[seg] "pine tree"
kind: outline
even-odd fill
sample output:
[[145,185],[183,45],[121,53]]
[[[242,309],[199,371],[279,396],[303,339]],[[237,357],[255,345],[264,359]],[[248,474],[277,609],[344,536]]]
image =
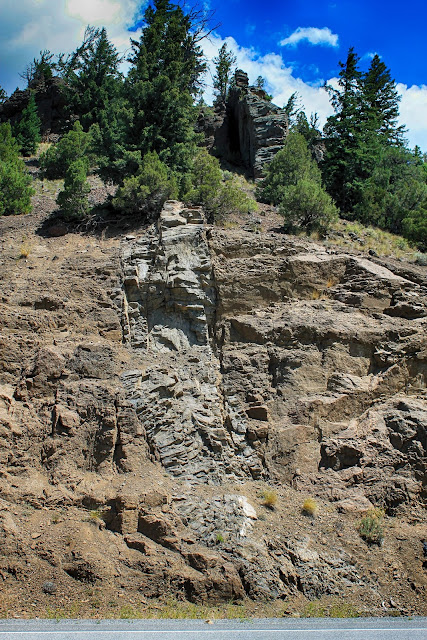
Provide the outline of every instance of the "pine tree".
[[88,200],[88,194],[90,191],[90,186],[87,181],[88,163],[87,158],[80,158],[70,164],[65,174],[64,189],[59,193],[56,201],[60,209],[61,213],[66,220],[81,220],[86,216],[90,208]]
[[216,100],[220,103],[225,103],[227,98],[230,83],[233,73],[232,69],[236,62],[236,57],[227,49],[227,43],[224,43],[219,50],[218,56],[213,59],[215,66],[216,72],[213,78],[213,86],[216,91],[217,96]]
[[386,144],[393,144],[402,145],[405,128],[397,125],[399,114],[399,104],[401,97],[397,91],[395,82],[391,77],[390,72],[377,54],[373,57],[368,71],[362,78],[361,86],[362,110],[361,117],[369,128],[381,137],[381,141]]
[[12,131],[9,123],[4,123],[0,125],[0,215],[6,215],[25,214],[30,212],[31,208],[31,197],[34,192],[30,185],[32,181],[31,176],[27,173],[24,162],[19,157],[19,148],[15,138],[12,137]]
[[121,59],[115,47],[109,42],[105,28],[99,29],[88,26],[85,31],[83,42],[64,65],[64,71],[67,83],[67,94],[70,110],[73,114],[78,116],[85,130],[88,130],[91,125],[99,121],[101,112],[107,109],[110,103],[118,98],[122,90],[122,76],[118,69]]
[[31,93],[29,101],[27,105],[22,112],[21,118],[15,129],[16,138],[20,146],[21,151],[24,156],[29,156],[35,154],[39,143],[41,142],[41,137],[40,133],[41,123],[37,110],[34,93]]
[[299,94],[296,91],[292,93],[283,109],[287,115],[289,127],[295,126],[299,114],[302,110],[301,105],[301,99]]
[[362,74],[358,67],[359,58],[351,47],[345,63],[339,62],[341,69],[339,75],[338,90],[326,85],[335,114],[329,117],[324,129],[326,152],[322,168],[326,188],[344,215],[351,216],[354,208],[361,198],[360,189],[362,183],[369,175],[374,162],[373,156],[378,152],[375,143],[375,136],[366,126],[362,118],[362,95],[361,88]]
[[183,176],[189,171],[196,146],[196,136],[193,125],[196,115],[196,110],[193,106],[193,99],[198,91],[198,78],[204,66],[201,48],[198,44],[198,37],[192,28],[191,16],[185,14],[179,6],[171,4],[166,0],[155,0],[153,6],[149,6],[145,13],[145,27],[139,42],[132,41],[133,52],[130,61],[132,65],[126,83],[126,90],[133,119],[129,123],[126,145],[127,151],[134,153],[135,160],[140,159],[149,152],[154,151],[158,154],[161,161],[166,163],[178,176]]
[[7,94],[5,90],[0,86],[0,104],[1,104],[7,100]]

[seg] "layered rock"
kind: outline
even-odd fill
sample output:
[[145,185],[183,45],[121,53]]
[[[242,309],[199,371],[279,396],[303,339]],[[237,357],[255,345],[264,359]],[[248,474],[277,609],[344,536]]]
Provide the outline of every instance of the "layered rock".
[[129,398],[146,430],[152,452],[171,473],[189,480],[218,483],[225,478],[259,477],[262,472],[262,466],[246,440],[246,427],[243,411],[240,416],[233,408],[233,397],[223,397],[219,357],[214,351],[213,334],[216,300],[211,261],[201,209],[184,208],[180,203],[171,202],[166,204],[158,223],[158,231],[153,230],[152,235],[127,244],[123,256],[125,294],[123,304],[123,332],[130,347],[141,353],[145,366],[143,371],[126,372],[121,376]]
[[[157,224],[111,239],[73,234],[47,239],[26,228],[33,247],[26,261],[15,259],[22,232],[15,219],[1,220],[0,379],[0,572],[13,598],[36,598],[43,581],[56,580],[59,593],[82,597],[88,584],[114,595],[119,587],[135,597],[156,598],[166,592],[195,601],[241,598],[286,599],[343,595],[376,612],[387,597],[400,600],[402,611],[424,611],[427,582],[419,550],[425,525],[426,443],[426,270],[402,262],[347,254],[300,238],[206,227],[202,210],[168,202]],[[357,533],[359,518],[373,506],[386,510],[385,548],[369,548]],[[318,499],[318,514],[312,518],[301,514],[302,501],[308,496]],[[277,494],[276,506],[263,498],[267,490]]]

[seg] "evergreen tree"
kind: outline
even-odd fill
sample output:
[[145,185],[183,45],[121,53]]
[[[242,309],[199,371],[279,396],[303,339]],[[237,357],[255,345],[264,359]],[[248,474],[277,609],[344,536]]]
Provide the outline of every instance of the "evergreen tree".
[[40,51],[40,58],[34,58],[25,68],[23,72],[18,75],[27,82],[27,87],[36,89],[39,84],[51,79],[53,77],[53,73],[57,70],[57,63],[53,61],[55,55],[47,49]]
[[122,89],[122,76],[118,69],[121,59],[115,47],[109,42],[105,28],[99,29],[88,26],[85,32],[83,42],[64,65],[64,71],[67,84],[66,90],[71,112],[78,116],[85,130],[100,120],[100,113],[108,108],[109,104],[120,96]]
[[395,82],[391,77],[390,72],[376,53],[372,60],[368,72],[363,76],[361,84],[362,111],[361,117],[368,127],[381,137],[383,143],[388,144],[395,144],[402,145],[405,128],[397,125],[399,113],[399,104],[401,97],[398,93],[396,87]]
[[133,145],[128,144],[128,133],[133,123],[133,112],[129,103],[124,96],[120,96],[108,103],[100,112],[97,121],[90,127],[90,151],[96,159],[97,170],[102,179],[117,184],[121,183],[124,177],[134,174],[138,170],[141,160],[141,152]]
[[0,86],[0,104],[1,104],[7,100],[7,94],[5,90]]
[[19,148],[17,142],[12,136],[12,131],[9,123],[4,123],[0,125],[0,215],[6,215],[25,214],[30,212],[31,208],[31,197],[34,192],[30,185],[32,181],[31,176],[27,173],[24,162],[19,156]]
[[360,192],[361,184],[369,175],[374,162],[374,157],[378,152],[374,132],[368,129],[362,119],[362,101],[361,86],[362,74],[358,67],[359,58],[351,47],[345,63],[339,62],[341,70],[339,74],[338,89],[326,86],[335,114],[329,117],[324,129],[326,152],[322,168],[326,188],[337,204],[343,214],[350,217],[361,196]]
[[216,72],[213,78],[213,86],[216,91],[217,96],[216,100],[220,103],[225,103],[227,98],[228,92],[233,71],[232,69],[236,62],[236,57],[227,49],[227,43],[224,43],[219,50],[218,56],[213,59],[215,66]]
[[127,152],[133,152],[135,159],[140,158],[154,150],[164,162],[179,176],[184,176],[191,166],[191,160],[195,152],[196,138],[193,125],[196,115],[196,110],[193,106],[193,99],[198,91],[198,79],[204,65],[197,35],[192,29],[191,17],[185,14],[179,6],[170,3],[166,0],[155,0],[153,6],[149,6],[145,13],[145,27],[139,42],[133,41],[132,45],[133,51],[130,61],[132,65],[126,83],[126,90],[132,114],[132,120],[129,124],[126,145]]
[[291,129],[303,135],[312,154],[313,158],[317,160],[318,156],[323,154],[319,153],[319,145],[322,141],[322,134],[319,128],[318,113],[311,114],[309,122],[304,111],[300,110],[297,115],[294,123]]
[[370,176],[364,182],[361,188],[361,200],[355,208],[355,217],[366,224],[372,224],[392,232],[400,234],[408,232],[410,239],[417,240],[415,231],[416,227],[422,228],[422,218],[426,215],[427,207],[427,193],[426,174],[414,154],[400,147],[395,147],[383,144],[377,157],[375,166]]
[[88,200],[88,194],[90,191],[90,186],[87,181],[88,163],[87,158],[79,158],[70,164],[65,174],[64,189],[59,193],[56,201],[60,209],[61,213],[66,220],[81,220],[86,216],[90,208]]
[[37,110],[34,93],[31,93],[29,101],[27,105],[22,112],[21,118],[15,129],[16,138],[20,146],[21,151],[24,156],[29,156],[35,154],[39,143],[41,142],[41,137],[40,133],[41,123]]
[[299,113],[301,113],[301,101],[300,96],[297,92],[293,92],[283,109],[287,115],[288,119],[288,124],[291,129],[296,123]]
[[257,195],[262,201],[277,205],[284,218],[284,227],[286,231],[293,232],[301,230],[325,229],[337,215],[336,208],[330,197],[323,188],[321,182],[321,173],[316,163],[312,158],[305,139],[299,132],[291,131],[286,139],[283,149],[279,151],[268,166],[265,178],[257,188]]
[[70,131],[61,138],[57,144],[52,146],[40,156],[40,167],[44,178],[53,179],[64,177],[70,165],[77,160],[88,156],[90,141],[90,135],[84,132],[80,122],[76,121]]

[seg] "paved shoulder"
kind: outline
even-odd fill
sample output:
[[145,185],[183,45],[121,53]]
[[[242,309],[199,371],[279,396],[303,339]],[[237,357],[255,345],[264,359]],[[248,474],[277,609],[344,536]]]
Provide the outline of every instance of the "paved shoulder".
[[263,620],[231,621],[221,620],[208,624],[203,621],[144,620],[130,621],[84,621],[80,620],[52,621],[0,621],[0,640],[180,640],[265,640],[427,640],[427,618],[403,619],[388,618],[372,619],[359,618],[348,620],[314,619],[304,620],[267,619]]

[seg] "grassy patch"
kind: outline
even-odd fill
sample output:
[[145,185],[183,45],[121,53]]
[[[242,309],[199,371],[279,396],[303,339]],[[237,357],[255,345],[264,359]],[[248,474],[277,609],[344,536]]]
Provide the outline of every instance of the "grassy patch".
[[367,252],[370,250],[375,252],[379,257],[387,257],[404,258],[410,261],[415,261],[417,253],[406,239],[402,237],[371,226],[365,226],[358,222],[349,222],[340,219],[331,225],[326,242],[328,244],[332,243],[344,248],[353,248]]
[[336,599],[328,603],[322,602],[319,600],[315,600],[308,603],[301,612],[301,617],[308,618],[323,618],[327,617],[332,618],[352,618],[359,617],[360,615],[359,611],[351,604],[341,600]]
[[275,507],[277,503],[277,499],[278,499],[276,491],[275,491],[271,489],[265,489],[260,495],[260,496],[263,502],[262,501],[263,506],[273,510]]

